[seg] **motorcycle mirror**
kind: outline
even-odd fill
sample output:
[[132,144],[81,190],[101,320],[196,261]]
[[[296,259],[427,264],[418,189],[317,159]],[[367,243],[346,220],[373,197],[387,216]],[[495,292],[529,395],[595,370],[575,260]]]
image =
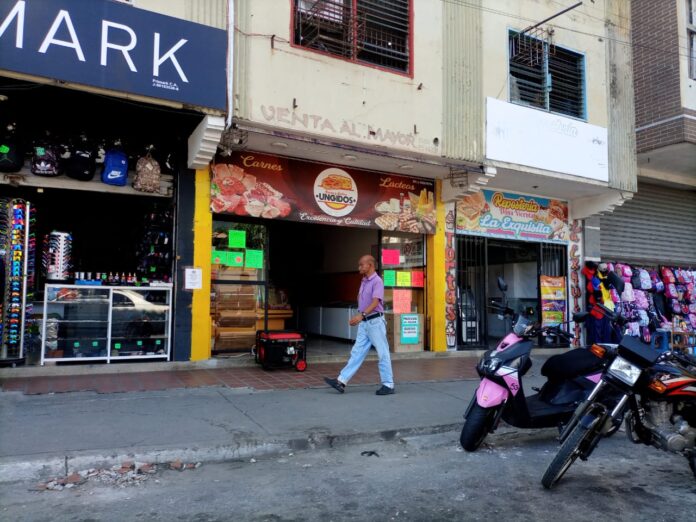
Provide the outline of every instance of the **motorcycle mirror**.
[[506,292],[508,288],[507,284],[502,276],[498,276],[497,279],[497,285],[501,292]]
[[581,323],[585,322],[586,319],[589,314],[588,312],[579,312],[574,314],[573,315],[573,321],[577,323]]
[[616,290],[620,295],[624,291],[625,285],[624,281],[619,275],[614,272],[610,272],[607,277],[609,282]]

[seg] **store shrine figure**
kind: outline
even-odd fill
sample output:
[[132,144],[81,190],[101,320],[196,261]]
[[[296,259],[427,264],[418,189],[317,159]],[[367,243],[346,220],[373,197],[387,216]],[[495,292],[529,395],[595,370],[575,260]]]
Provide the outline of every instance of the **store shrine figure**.
[[357,337],[353,346],[349,360],[336,379],[324,378],[325,382],[342,394],[345,390],[345,386],[358,370],[363,362],[371,346],[375,347],[379,358],[378,365],[382,386],[376,391],[376,395],[389,395],[395,393],[388,341],[386,334],[386,324],[383,312],[384,284],[380,277],[376,272],[376,262],[373,256],[365,255],[359,259],[359,272],[363,276],[358,295],[358,314],[351,318],[349,322],[352,327],[358,325]]
[[586,277],[586,292],[589,314],[585,322],[586,328],[586,340],[587,344],[600,343],[618,343],[621,335],[613,328],[609,318],[593,305],[600,304],[614,312],[615,304],[612,298],[611,291],[616,289],[610,281],[607,263],[598,264],[588,260],[581,272]]

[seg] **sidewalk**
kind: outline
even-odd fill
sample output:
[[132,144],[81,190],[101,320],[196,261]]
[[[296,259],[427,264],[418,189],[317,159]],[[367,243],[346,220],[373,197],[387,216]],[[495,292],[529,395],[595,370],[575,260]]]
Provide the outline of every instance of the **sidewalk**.
[[[375,362],[366,363],[343,395],[323,384],[323,375],[336,375],[341,364],[315,364],[304,373],[288,370],[265,372],[258,368],[246,368],[63,377],[40,377],[3,380],[0,396],[0,425],[4,426],[0,440],[0,482],[59,475],[94,467],[109,467],[127,460],[156,463],[175,461],[204,462],[254,458],[352,443],[367,443],[419,434],[428,434],[461,429],[464,410],[478,383],[474,370],[475,358],[442,359],[393,361],[398,391],[395,395],[380,397],[374,394],[379,381]],[[526,386],[538,385],[535,377],[526,381]],[[539,357],[535,366],[537,372],[543,362]],[[77,388],[91,391],[65,392]]]

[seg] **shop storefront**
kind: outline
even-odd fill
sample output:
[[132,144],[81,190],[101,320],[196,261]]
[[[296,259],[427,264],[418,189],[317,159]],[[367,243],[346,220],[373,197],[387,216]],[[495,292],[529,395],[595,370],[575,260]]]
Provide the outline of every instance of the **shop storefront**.
[[692,353],[696,348],[696,247],[696,229],[693,225],[693,218],[696,214],[696,191],[641,183],[633,199],[600,220],[601,248],[601,260],[607,264],[607,268],[614,271],[623,278],[626,286],[622,293],[612,292],[609,305],[617,308],[629,321],[627,326],[629,334],[651,342],[657,328],[662,334],[663,344]]
[[[492,190],[482,190],[465,197],[452,206],[447,228],[448,289],[447,344],[448,349],[486,348],[497,343],[509,330],[509,323],[490,312],[487,305],[492,301],[500,301],[503,296],[497,285],[497,277],[502,277],[508,285],[506,296],[509,306],[516,311],[532,310],[536,319],[546,326],[567,322],[569,313],[568,246],[571,235],[568,219],[568,204],[562,201]],[[539,340],[540,345],[548,347],[564,346],[558,339],[544,338]]]
[[[0,19],[3,30],[16,32],[17,38],[6,31],[0,43],[0,197],[0,364],[159,359],[173,359],[172,331],[176,316],[178,266],[174,253],[185,239],[176,226],[183,196],[179,189],[193,175],[187,168],[186,141],[201,120],[201,112],[183,109],[183,103],[224,110],[225,33],[113,2],[94,2],[87,6],[74,0],[51,2],[13,2],[0,1]],[[204,64],[198,57],[204,47],[211,61]],[[136,46],[146,38],[151,44]],[[218,89],[209,88],[215,78]],[[88,29],[97,26],[104,34]]]
[[391,348],[396,352],[427,350],[426,319],[428,312],[425,288],[427,279],[426,236],[436,232],[434,180],[366,171],[245,151],[226,158],[220,156],[212,166],[210,207],[212,211],[210,333],[213,356],[249,351],[254,344],[257,330],[299,330],[311,336],[308,351],[311,356],[314,347],[336,341],[349,347],[358,329],[348,325],[349,318],[356,313],[356,298],[360,280],[356,265],[360,255],[371,254],[378,261],[378,270],[385,283],[385,316]]

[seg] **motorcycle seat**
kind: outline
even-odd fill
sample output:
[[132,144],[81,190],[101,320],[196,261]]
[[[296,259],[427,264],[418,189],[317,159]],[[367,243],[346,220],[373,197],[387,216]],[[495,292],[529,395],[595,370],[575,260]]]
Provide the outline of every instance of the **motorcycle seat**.
[[589,374],[602,369],[602,360],[597,357],[586,349],[578,348],[564,353],[551,356],[544,364],[541,369],[541,374],[549,379],[558,380],[572,379],[579,376]]

